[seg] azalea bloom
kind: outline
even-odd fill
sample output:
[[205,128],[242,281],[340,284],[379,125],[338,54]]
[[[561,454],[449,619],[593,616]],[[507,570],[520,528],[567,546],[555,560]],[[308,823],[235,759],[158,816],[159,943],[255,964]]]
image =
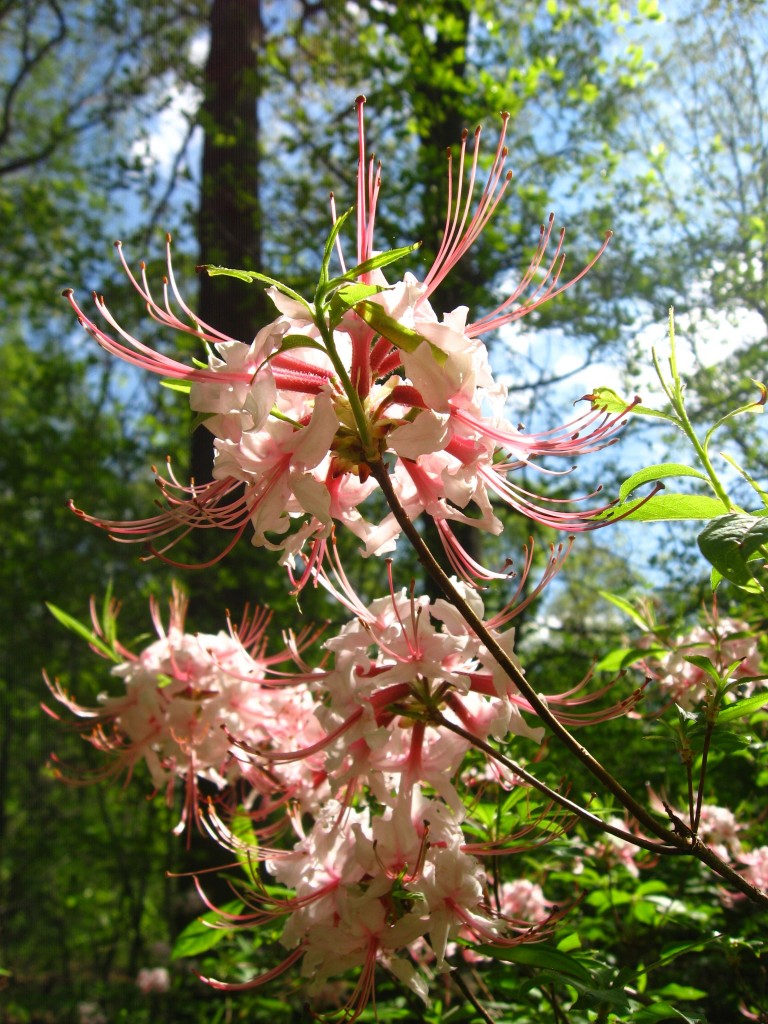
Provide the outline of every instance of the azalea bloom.
[[748,852],[739,854],[739,860],[748,867],[742,873],[752,884],[768,893],[768,846],[762,846]]
[[[426,783],[458,814],[463,804],[454,783],[474,737],[509,742],[514,735],[540,743],[544,734],[533,707],[450,603],[394,588],[389,565],[390,593],[365,605],[354,591],[337,562],[336,584],[321,574],[324,584],[356,617],[323,644],[331,656],[320,682],[324,698],[316,708],[316,717],[326,729],[323,738],[303,748],[296,742],[281,751],[274,742],[260,747],[244,742],[236,744],[256,763],[289,763],[326,753],[324,768],[333,791],[351,794],[364,785],[381,803],[388,803],[397,792],[405,800],[414,788]],[[565,692],[540,694],[557,719],[572,728],[624,715],[640,698],[639,690],[616,703],[594,709],[588,706],[600,702],[611,687],[585,693],[583,684]],[[526,602],[505,607],[485,623],[496,641],[523,674],[514,652],[514,629],[503,629]],[[453,584],[481,620],[485,615],[482,600],[476,590],[456,580]],[[561,560],[554,554],[547,579],[558,569]],[[460,735],[446,727],[446,722],[462,727],[466,734]]]
[[[267,654],[265,640],[270,613],[245,614],[239,628],[216,634],[191,634],[184,631],[187,601],[175,588],[168,627],[164,625],[157,602],[151,600],[151,611],[158,638],[136,655],[114,639],[115,664],[111,674],[121,680],[123,691],[117,695],[101,694],[96,708],[79,705],[57,681],[46,680],[55,698],[85,723],[85,739],[111,759],[93,781],[125,771],[130,779],[134,766],[144,760],[156,789],[165,792],[170,807],[178,778],[184,781],[186,796],[177,832],[199,817],[198,785],[202,779],[219,792],[239,780],[247,780],[256,794],[280,801],[285,793],[309,807],[316,805],[324,778],[322,759],[312,758],[265,773],[241,762],[231,746],[233,733],[253,743],[311,742],[325,734],[315,716],[315,699],[305,683],[311,677],[300,657],[300,648],[317,636],[311,630],[277,654]],[[290,676],[274,670],[289,658],[302,670]],[[106,634],[92,608],[95,636],[104,641]]]
[[685,634],[676,637],[672,643],[656,637],[654,642],[671,646],[669,654],[643,660],[642,666],[651,677],[656,680],[664,697],[685,709],[690,709],[703,701],[714,685],[713,680],[702,667],[688,660],[689,656],[702,656],[708,658],[717,671],[723,674],[730,670],[730,681],[743,680],[739,689],[741,696],[750,696],[757,687],[765,688],[767,680],[762,676],[761,661],[756,639],[746,622],[718,616],[716,606],[704,626],[698,625]]
[[[461,821],[440,802],[426,797],[417,789],[407,799],[391,798],[374,817],[368,808],[354,811],[330,800],[310,831],[295,844],[293,850],[265,860],[265,868],[289,895],[278,895],[258,881],[238,891],[247,906],[239,913],[219,911],[219,926],[239,929],[284,920],[280,942],[290,952],[277,967],[246,982],[232,983],[209,978],[204,980],[219,990],[238,991],[261,986],[299,961],[310,992],[325,990],[329,981],[352,969],[359,969],[358,979],[343,1008],[348,1021],[356,1020],[373,995],[376,966],[382,966],[426,1001],[429,987],[420,966],[430,960],[438,970],[449,970],[444,956],[456,939],[508,947],[542,938],[553,916],[551,905],[537,903],[538,887],[526,887],[526,896],[514,898],[514,887],[503,886],[499,908],[493,908],[484,871],[479,859],[466,851]],[[232,850],[242,856],[243,842],[232,836]],[[210,911],[217,909],[197,886]],[[258,848],[252,849],[254,858],[262,856]]]
[[[528,930],[533,925],[540,925],[552,920],[556,908],[546,898],[540,885],[525,878],[520,878],[502,883],[499,889],[499,916],[511,925],[514,921],[522,931]],[[487,956],[477,953],[470,947],[461,947],[462,958],[469,963],[477,963],[489,960]],[[466,930],[461,933],[462,938],[471,940],[472,934]]]
[[[479,176],[480,128],[470,148],[468,132],[463,133],[457,168],[449,156],[447,213],[443,237],[433,264],[421,281],[409,274],[390,285],[379,267],[393,260],[374,249],[374,230],[382,170],[366,152],[362,96],[358,101],[357,248],[350,269],[338,236],[334,239],[341,272],[313,303],[274,281],[268,291],[279,315],[249,342],[234,339],[199,321],[183,301],[172,271],[169,241],[162,301],[152,296],[143,265],[137,279],[117,246],[126,273],[151,314],[162,326],[196,335],[208,348],[208,366],[195,368],[155,351],[121,328],[99,295],[94,301],[106,327],[87,317],[69,290],[66,294],[82,325],[104,349],[129,363],[181,383],[215,439],[213,482],[185,485],[171,472],[157,480],[166,503],[163,513],[137,522],[112,521],[77,512],[121,541],[146,541],[152,553],[172,562],[168,550],[191,529],[221,529],[230,535],[220,558],[250,529],[253,543],[276,549],[292,574],[301,559],[300,588],[324,559],[337,522],[359,536],[366,556],[393,551],[400,528],[393,514],[371,516],[369,499],[378,486],[370,466],[386,465],[398,501],[412,520],[424,513],[433,519],[454,570],[465,579],[498,576],[477,564],[458,542],[452,524],[459,523],[498,535],[503,527],[492,506],[498,500],[547,526],[574,532],[605,526],[607,505],[586,509],[568,500],[534,496],[514,475],[543,457],[572,459],[611,444],[625,417],[592,408],[559,428],[539,434],[527,433],[504,419],[505,388],[493,380],[483,337],[531,312],[582,278],[604,251],[608,237],[588,265],[569,280],[561,281],[565,258],[562,230],[549,255],[554,218],[542,227],[537,250],[519,285],[493,312],[473,321],[464,306],[438,317],[429,299],[481,233],[508,188],[505,114],[492,165],[473,209]],[[244,271],[246,279],[270,280]],[[332,201],[333,224],[341,224]]]
[[140,991],[145,995],[168,992],[171,984],[169,970],[164,967],[149,968],[145,967],[139,970],[136,980],[136,984]]
[[698,832],[699,836],[722,860],[740,859],[741,845],[738,834],[744,827],[737,821],[732,811],[727,808],[709,804],[702,804]]
[[[611,868],[616,864],[623,866],[634,878],[638,878],[641,868],[650,867],[651,863],[644,852],[630,842],[612,834],[606,833],[595,842],[588,845],[585,849],[586,854],[598,860],[602,869]],[[606,819],[608,824],[629,832],[633,831],[631,823],[617,816],[611,816]],[[662,806],[659,801],[657,808],[662,811]]]

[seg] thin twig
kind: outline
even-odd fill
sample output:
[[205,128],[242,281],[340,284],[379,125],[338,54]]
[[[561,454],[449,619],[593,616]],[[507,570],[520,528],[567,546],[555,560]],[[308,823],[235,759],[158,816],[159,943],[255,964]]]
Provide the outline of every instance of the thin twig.
[[[768,907],[768,894],[752,885],[699,840],[696,835],[682,835],[669,830],[652,816],[556,718],[494,636],[465,600],[439,565],[397,498],[386,465],[379,459],[368,462],[371,473],[380,485],[386,501],[424,568],[448,600],[457,610],[527,701],[540,719],[559,740],[641,824],[665,843],[693,856],[705,864],[754,902]],[[600,821],[601,828],[607,832],[605,823]]]
[[433,719],[436,724],[460,736],[482,751],[519,777],[523,781],[587,823],[624,841],[658,854],[671,855],[687,854],[689,850],[649,840],[610,824],[541,781],[521,766],[496,750],[487,742],[439,714]]
[[491,632],[464,599],[439,565],[400,503],[395,493],[386,467],[381,460],[369,464],[371,472],[382,488],[385,498],[397,521],[413,547],[421,563],[449,601],[454,606],[527,701],[543,723],[619,801],[642,825],[663,841],[679,845],[667,829],[627,792],[624,788],[556,718]]
[[497,1024],[494,1020],[477,999],[468,987],[462,976],[459,972],[455,972],[450,976],[452,981],[455,983],[464,996],[487,1024]]

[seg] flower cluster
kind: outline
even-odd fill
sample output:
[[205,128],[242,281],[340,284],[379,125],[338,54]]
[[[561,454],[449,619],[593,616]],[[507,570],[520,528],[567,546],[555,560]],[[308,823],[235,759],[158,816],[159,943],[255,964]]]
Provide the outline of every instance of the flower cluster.
[[[605,525],[610,504],[585,510],[561,498],[536,497],[514,475],[523,469],[560,474],[537,460],[574,457],[612,444],[629,408],[607,413],[588,395],[589,410],[557,429],[534,435],[504,418],[505,389],[493,377],[483,336],[524,316],[580,279],[601,255],[610,236],[585,268],[563,284],[563,231],[548,258],[554,218],[542,227],[535,255],[519,286],[494,312],[473,321],[464,306],[438,316],[431,296],[487,225],[507,187],[506,117],[482,193],[473,208],[480,168],[480,130],[462,137],[457,169],[449,154],[447,213],[442,243],[423,280],[407,273],[390,283],[382,271],[416,247],[376,252],[373,239],[382,170],[366,152],[362,96],[357,102],[359,141],[356,207],[340,216],[331,197],[332,228],[312,301],[258,272],[202,268],[265,284],[278,315],[248,342],[229,337],[194,316],[177,289],[168,242],[162,301],[154,300],[144,266],[136,277],[116,244],[125,273],[158,324],[199,337],[206,347],[207,363],[190,367],[149,347],[121,327],[99,295],[94,302],[105,326],[95,323],[66,292],[80,322],[105,350],[181,389],[214,439],[213,480],[184,486],[171,471],[158,481],[165,503],[159,516],[128,524],[77,513],[124,541],[141,541],[173,565],[169,550],[193,528],[225,530],[224,555],[248,531],[254,544],[276,550],[297,591],[312,578],[352,613],[353,619],[325,643],[321,666],[311,669],[302,652],[318,635],[289,636],[278,654],[266,653],[266,616],[257,613],[226,633],[194,635],[184,632],[184,601],[176,593],[167,630],[152,606],[159,639],[134,655],[94,618],[93,646],[113,660],[124,691],[89,708],[77,704],[58,683],[48,683],[55,697],[86,723],[86,739],[113,758],[105,775],[146,761],[155,786],[170,795],[178,778],[187,792],[179,829],[195,821],[248,866],[241,913],[219,913],[219,924],[240,929],[279,919],[287,955],[281,965],[245,984],[208,981],[217,988],[258,986],[301,960],[301,972],[316,989],[349,968],[360,968],[360,980],[344,1011],[355,1020],[371,995],[377,964],[426,998],[428,973],[447,970],[446,956],[457,946],[508,946],[539,937],[559,913],[530,879],[488,879],[482,859],[523,850],[551,805],[510,835],[470,821],[473,786],[515,792],[526,770],[495,752],[491,742],[540,744],[542,707],[560,726],[579,726],[621,715],[635,704],[638,693],[610,707],[586,708],[607,690],[534,694],[515,655],[512,621],[558,571],[565,553],[553,550],[539,585],[522,594],[533,556],[529,547],[518,592],[508,605],[486,620],[476,581],[509,577],[480,565],[455,536],[456,524],[499,535],[503,526],[493,504],[500,502],[545,525],[577,532]],[[367,557],[393,552],[400,532],[423,514],[431,518],[456,576],[439,600],[396,587],[389,566],[389,593],[366,603],[352,589],[333,545],[338,525],[357,536]],[[358,220],[355,260],[345,260],[341,229],[354,211]],[[556,815],[534,845],[557,836],[564,826]]]
[[[281,942],[290,951],[278,969],[241,984],[207,979],[214,987],[231,991],[260,986],[301,959],[301,975],[307,979],[310,992],[322,991],[328,981],[353,968],[360,968],[359,980],[344,1009],[354,1021],[372,994],[375,969],[379,964],[426,1000],[428,972],[449,970],[445,957],[457,939],[475,945],[511,946],[542,937],[557,914],[551,906],[512,899],[495,903],[480,859],[468,851],[460,820],[440,800],[430,799],[417,789],[406,799],[392,799],[373,814],[368,806],[355,811],[331,800],[310,829],[289,852],[243,846],[228,834],[234,850],[265,858],[265,869],[283,886],[293,891],[293,897],[277,897],[265,886],[255,885],[241,894],[248,906],[242,913],[227,915],[229,926],[240,928],[284,918]],[[214,823],[219,842],[227,839],[221,822]]]
[[686,633],[678,636],[671,643],[658,637],[653,638],[654,644],[668,646],[669,653],[643,659],[642,666],[649,676],[656,681],[665,701],[671,701],[688,710],[702,702],[713,687],[713,679],[699,659],[707,659],[719,674],[728,674],[730,681],[739,681],[739,691],[744,696],[750,696],[757,687],[765,687],[766,681],[761,673],[760,656],[755,635],[751,632],[747,623],[718,615],[716,607],[708,617],[706,625],[696,625]]
[[[113,638],[113,621],[102,624],[92,608],[94,638],[102,643],[96,649],[117,661],[111,673],[122,681],[124,691],[117,695],[101,694],[97,707],[85,707],[71,698],[56,680],[46,680],[55,698],[83,721],[87,740],[97,749],[111,756],[106,769],[95,778],[127,772],[129,778],[135,765],[144,760],[156,790],[165,791],[170,806],[177,778],[184,781],[186,795],[178,832],[199,818],[199,784],[205,781],[209,792],[220,791],[242,779],[255,791],[305,801],[309,807],[315,805],[323,778],[321,761],[311,759],[273,769],[267,777],[241,762],[233,752],[231,736],[241,737],[252,743],[312,742],[323,733],[314,715],[314,701],[308,688],[293,687],[287,697],[287,685],[313,676],[301,659],[301,651],[316,635],[311,629],[298,638],[290,637],[286,648],[275,654],[266,654],[265,637],[270,615],[245,613],[239,627],[215,634],[191,634],[184,631],[187,601],[175,587],[167,629],[163,623],[157,602],[153,600],[150,612],[159,638],[136,655]],[[289,676],[273,669],[290,659],[298,671]],[[107,637],[112,637],[111,652],[103,646]]]
[[[380,964],[424,998],[427,994],[427,972],[447,970],[446,955],[458,941],[474,945],[515,945],[542,935],[559,912],[536,891],[508,885],[493,897],[482,859],[516,847],[507,836],[478,841],[475,826],[471,839],[464,833],[472,818],[456,785],[475,738],[496,737],[508,749],[515,736],[539,743],[543,732],[525,719],[530,709],[449,603],[391,589],[390,594],[364,605],[347,586],[337,592],[357,616],[323,644],[331,656],[317,689],[316,715],[325,730],[324,740],[302,749],[275,750],[273,744],[236,744],[255,766],[281,764],[325,752],[324,770],[332,797],[315,813],[309,829],[304,815],[290,814],[291,827],[299,836],[292,849],[270,845],[271,825],[250,840],[213,813],[205,821],[212,835],[242,858],[257,862],[291,895],[278,897],[253,874],[252,885],[242,889],[243,912],[224,915],[224,923],[236,929],[283,920],[281,941],[289,953],[278,968],[242,984],[206,979],[215,987],[232,991],[258,986],[299,961],[312,991],[324,989],[329,979],[352,967],[361,969],[359,981],[345,1009],[354,1020],[371,995],[375,964]],[[514,659],[513,631],[499,632],[499,640]],[[553,695],[547,699],[567,717],[568,696]],[[495,780],[507,788],[520,782],[498,772]],[[457,583],[466,595],[483,613],[478,595]],[[498,626],[514,611],[507,609],[490,621]]]
[[[348,270],[338,235],[347,216],[336,217],[314,301],[309,302],[288,287],[254,272],[205,269],[265,283],[279,315],[249,342],[233,339],[197,319],[180,297],[169,257],[162,304],[153,298],[143,265],[140,280],[132,274],[117,243],[126,274],[159,324],[195,335],[208,345],[208,366],[194,368],[156,352],[121,328],[98,295],[95,304],[111,333],[89,318],[67,291],[80,322],[104,349],[130,363],[176,381],[215,438],[214,480],[185,486],[171,473],[158,481],[167,506],[160,515],[131,524],[79,514],[122,540],[147,542],[154,553],[170,560],[167,550],[192,528],[217,528],[231,534],[222,555],[250,528],[252,543],[276,549],[293,575],[299,557],[303,566],[299,587],[325,558],[335,522],[359,536],[365,556],[392,552],[400,529],[394,514],[371,513],[369,499],[378,488],[374,467],[387,472],[398,503],[411,520],[425,513],[433,520],[455,572],[466,578],[490,578],[495,574],[476,563],[454,534],[453,523],[498,534],[503,527],[492,505],[497,500],[546,525],[574,532],[605,525],[608,505],[583,510],[560,498],[535,497],[513,474],[551,456],[571,460],[612,443],[626,413],[608,414],[595,407],[555,430],[533,435],[504,419],[505,387],[493,380],[483,336],[526,315],[580,279],[600,256],[608,239],[587,266],[567,283],[559,283],[565,259],[562,231],[553,254],[545,264],[554,221],[543,227],[536,253],[518,288],[493,312],[473,322],[464,306],[438,317],[430,302],[431,294],[480,235],[507,188],[506,114],[490,172],[473,213],[472,201],[479,170],[479,128],[470,157],[464,132],[456,176],[449,160],[448,209],[443,239],[434,262],[421,282],[409,273],[390,285],[380,269],[411,250],[374,251],[374,227],[382,172],[367,155],[360,97],[356,263]],[[341,273],[331,279],[328,263],[335,250]],[[171,292],[182,314],[172,312]]]
[[[554,219],[541,228],[539,246],[518,287],[492,313],[473,321],[466,306],[439,315],[432,303],[434,292],[488,224],[507,187],[506,118],[479,200],[480,132],[462,137],[457,169],[449,154],[447,216],[438,255],[421,280],[409,272],[390,282],[383,271],[416,247],[377,252],[373,241],[382,170],[366,152],[362,97],[357,102],[359,142],[356,205],[340,216],[331,197],[331,228],[312,300],[255,271],[200,268],[264,285],[278,315],[249,341],[235,339],[196,319],[176,287],[169,244],[162,300],[154,299],[144,265],[136,276],[116,243],[125,274],[159,325],[194,335],[205,345],[206,362],[190,366],[160,353],[123,329],[97,295],[98,324],[66,293],[82,325],[106,351],[182,390],[214,440],[213,479],[185,485],[171,471],[159,480],[161,513],[139,522],[108,521],[76,511],[120,540],[145,542],[152,553],[177,566],[169,551],[192,529],[224,531],[224,556],[244,536],[277,553],[297,593],[311,580],[351,615],[333,636],[311,628],[285,635],[277,652],[267,645],[268,612],[255,611],[216,635],[186,632],[186,599],[175,589],[168,626],[152,602],[157,638],[137,653],[117,642],[112,604],[87,629],[56,613],[112,663],[119,694],[100,694],[95,707],[81,705],[56,681],[47,681],[56,700],[81,720],[85,738],[110,761],[94,779],[147,766],[153,785],[171,803],[178,787],[184,794],[178,832],[194,824],[235,856],[245,876],[230,882],[237,901],[219,909],[195,879],[216,933],[268,926],[286,951],[282,962],[263,971],[249,962],[245,981],[204,980],[227,992],[257,988],[297,965],[311,992],[327,992],[332,981],[354,969],[358,980],[337,1012],[349,1023],[360,1018],[380,967],[426,1001],[431,977],[452,971],[452,959],[477,964],[493,952],[545,937],[562,913],[514,857],[560,837],[578,818],[606,834],[571,847],[635,876],[664,853],[694,854],[746,891],[745,878],[765,886],[765,846],[744,854],[733,814],[703,801],[706,754],[697,794],[688,770],[688,823],[661,800],[662,825],[571,733],[633,711],[641,690],[611,703],[612,686],[591,687],[592,672],[569,690],[545,681],[534,689],[516,654],[514,621],[557,573],[573,541],[552,550],[537,586],[527,587],[534,545],[527,547],[517,592],[500,611],[486,614],[481,584],[513,575],[484,567],[458,538],[469,528],[500,534],[502,504],[539,523],[574,533],[616,522],[611,503],[585,509],[577,502],[532,494],[522,473],[562,474],[545,460],[573,458],[611,445],[634,403],[602,404],[598,388],[583,415],[545,433],[529,433],[505,419],[506,390],[493,376],[484,336],[526,315],[582,278],[604,251],[608,238],[585,268],[563,284],[563,231],[548,258]],[[622,654],[656,680],[664,699],[686,708],[713,695],[726,704],[762,683],[757,646],[744,623],[713,617],[670,645],[643,619],[646,645]],[[442,597],[396,585],[392,560],[379,596],[362,598],[354,589],[334,542],[340,527],[355,535],[365,557],[391,554],[403,532]],[[602,817],[528,769],[546,755],[546,728],[613,797]],[[444,573],[414,522],[430,519],[454,575]],[[169,979],[163,968],[144,968],[136,981],[143,993],[166,991]],[[341,232],[353,212],[358,220],[355,258],[345,259]]]
[[[512,879],[492,889],[482,861],[525,849],[560,834],[551,822],[542,839],[525,838],[539,827],[523,823],[516,835],[491,833],[472,820],[473,795],[459,782],[466,771],[487,775],[483,784],[511,791],[524,783],[500,762],[483,774],[483,756],[470,754],[479,741],[498,740],[506,750],[525,742],[534,754],[543,736],[532,707],[450,602],[395,589],[390,564],[390,594],[366,603],[353,591],[338,562],[335,574],[320,580],[354,615],[335,635],[324,638],[321,666],[310,669],[303,652],[318,632],[287,637],[284,649],[268,655],[265,644],[266,614],[246,614],[240,626],[212,635],[184,632],[186,603],[176,589],[167,628],[151,603],[158,639],[134,654],[117,641],[112,618],[103,624],[93,612],[93,646],[117,662],[112,671],[124,690],[119,696],[101,696],[97,707],[87,708],[74,701],[57,682],[48,683],[56,699],[86,723],[86,740],[112,757],[106,775],[145,761],[156,787],[170,796],[177,778],[183,780],[186,795],[180,828],[194,821],[247,864],[262,863],[263,872],[248,869],[241,913],[221,913],[220,926],[241,928],[282,920],[282,943],[289,952],[280,966],[246,985],[209,979],[216,988],[259,986],[300,960],[302,973],[315,990],[353,966],[362,970],[348,1007],[352,1020],[370,998],[377,963],[425,998],[429,973],[447,970],[446,955],[457,946],[515,945],[542,935],[559,913],[527,879]],[[559,719],[573,726],[615,717],[632,707],[638,695],[607,708],[584,708],[603,694],[572,692],[540,695]],[[486,619],[491,635],[519,671],[510,621],[529,602],[527,597]],[[485,611],[477,591],[455,580],[453,584],[482,620]],[[562,553],[553,552],[545,580],[559,567]],[[281,896],[261,880],[265,871],[280,887]],[[200,805],[200,786],[208,793],[207,810]]]

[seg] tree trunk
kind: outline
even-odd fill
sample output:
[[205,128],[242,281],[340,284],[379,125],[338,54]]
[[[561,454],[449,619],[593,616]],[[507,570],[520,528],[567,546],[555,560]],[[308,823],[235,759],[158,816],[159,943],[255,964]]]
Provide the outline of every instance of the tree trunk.
[[[198,221],[200,262],[245,269],[261,269],[261,217],[258,192],[259,148],[258,100],[260,93],[259,54],[263,33],[260,0],[213,0],[210,17],[210,49],[204,76],[204,97],[200,117],[205,134],[202,167],[202,183]],[[200,275],[199,318],[236,339],[249,342],[267,317],[264,289],[231,278]],[[212,435],[202,426],[193,433],[190,471],[198,485],[211,479],[213,454]]]

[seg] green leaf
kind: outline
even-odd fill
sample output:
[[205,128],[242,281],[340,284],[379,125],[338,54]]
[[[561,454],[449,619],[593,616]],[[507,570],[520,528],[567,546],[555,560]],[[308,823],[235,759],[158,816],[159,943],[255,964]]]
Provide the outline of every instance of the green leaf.
[[170,379],[162,379],[160,382],[161,386],[165,387],[170,390],[188,394],[191,390],[192,385],[191,381],[185,381],[172,378]]
[[768,705],[768,693],[761,692],[728,705],[721,709],[716,720],[717,724],[721,724],[744,717],[748,716]]
[[708,995],[706,991],[690,986],[674,983],[670,983],[658,990],[658,994],[665,997],[673,998],[677,1000],[692,1000],[705,998]]
[[650,409],[641,405],[637,405],[630,407],[631,403],[624,399],[615,391],[608,387],[596,387],[592,392],[590,396],[593,408],[600,409],[610,413],[620,414],[625,412],[661,418],[674,421],[674,418],[665,413]]
[[700,1018],[691,1018],[682,1013],[666,1002],[658,1002],[649,1007],[645,1007],[633,1015],[631,1019],[631,1024],[660,1024],[660,1022],[679,1021],[683,1021],[689,1024],[703,1024]]
[[[226,920],[219,911],[211,911],[189,924],[176,939],[171,955],[174,960],[198,955],[214,947],[228,934],[232,934],[231,930],[224,927],[216,927]],[[219,910],[224,913],[234,915],[238,914],[243,910],[244,904],[238,900],[223,905]]]
[[703,655],[691,654],[686,654],[683,659],[702,670],[712,679],[715,684],[719,684],[722,680],[721,676],[717,669],[709,658]]
[[611,603],[634,621],[642,630],[646,632],[651,628],[652,624],[646,621],[634,607],[630,602],[605,590],[600,590],[598,594]]
[[665,493],[654,496],[648,499],[638,499],[615,506],[596,518],[609,519],[622,515],[626,520],[635,521],[711,520],[723,513],[723,504],[720,500],[707,496]]
[[346,284],[336,290],[329,303],[329,322],[332,329],[340,322],[344,314],[359,302],[385,290],[387,286],[379,285],[368,285],[367,284]]
[[[621,486],[619,492],[619,498],[623,503],[633,490],[646,483],[672,477],[694,477],[709,483],[708,477],[700,471],[682,464],[670,463],[665,463],[648,467],[630,476]],[[719,507],[722,511],[722,502]]]
[[611,413],[620,413],[627,409],[629,403],[625,400],[614,390],[608,387],[598,387],[593,389],[590,397],[593,408],[604,410]]
[[105,591],[102,603],[102,611],[100,624],[102,637],[110,650],[116,650],[117,642],[117,611],[112,599],[112,581],[110,580]]
[[607,892],[603,890],[595,890],[589,894],[586,900],[587,904],[602,912],[612,911],[616,907],[622,905],[630,904],[633,900],[633,896],[626,892],[618,891]]
[[428,344],[438,365],[443,366],[447,361],[448,355],[413,329],[406,327],[387,314],[381,305],[368,300],[364,300],[355,306],[355,310],[360,317],[379,334],[398,348],[409,353],[415,352],[421,344]]
[[231,830],[236,839],[245,845],[246,849],[242,849],[238,846],[234,847],[237,859],[250,881],[255,881],[258,877],[258,864],[255,856],[258,850],[258,842],[250,816],[241,807],[234,816],[231,823]]
[[677,942],[665,945],[662,949],[657,961],[648,965],[646,969],[648,972],[660,966],[669,964],[678,957],[689,952],[700,951],[721,940],[722,936],[717,933],[708,939],[691,941]]
[[557,943],[557,950],[563,953],[566,953],[581,948],[581,940],[578,932],[572,932]]
[[[742,735],[727,729],[716,729],[711,735],[710,744],[710,748],[726,754],[731,754],[749,747],[752,741],[751,737]],[[697,753],[701,753],[701,745],[697,743],[696,746]],[[701,733],[695,738],[700,739]]]
[[320,276],[316,292],[316,301],[319,305],[324,299],[327,292],[329,280],[330,280],[328,270],[336,241],[341,229],[354,210],[354,206],[350,208],[337,218],[334,223],[325,244],[321,267]]
[[364,274],[391,264],[421,247],[421,241],[410,245],[385,251],[375,255],[328,282],[329,289],[344,281],[356,281]]
[[616,672],[620,671],[640,660],[652,656],[659,656],[667,653],[667,649],[659,647],[651,648],[626,648],[617,649],[609,653],[595,665],[595,671]]
[[649,926],[654,926],[662,916],[658,907],[651,900],[640,900],[632,907],[632,914],[635,920],[644,925]]
[[118,664],[122,659],[113,648],[86,626],[53,604],[46,602],[46,607],[61,624],[82,638],[106,658]]
[[516,946],[511,948],[488,945],[473,947],[476,952],[496,959],[552,971],[571,977],[588,985],[592,983],[592,976],[580,961],[559,950],[554,946],[542,943]]
[[732,410],[714,423],[712,427],[708,430],[704,440],[704,447],[707,448],[712,437],[719,427],[738,415],[747,414],[762,414],[768,397],[768,388],[762,383],[752,378],[752,383],[757,387],[760,392],[760,399],[747,403]]
[[374,295],[386,290],[389,286],[381,285],[374,285],[358,283],[346,284],[336,290],[334,298],[339,300],[347,309],[351,308],[357,303]]
[[257,281],[274,287],[283,294],[305,306],[309,315],[309,319],[313,319],[311,307],[303,297],[288,286],[277,280],[257,272],[210,265],[201,265],[195,269],[205,271],[210,277],[221,276],[228,276],[249,283]]
[[768,520],[763,516],[756,516],[743,513],[733,513],[719,516],[705,527],[697,539],[701,552],[723,577],[740,586],[751,583],[755,577],[747,563],[760,556],[760,548],[768,543]]
[[325,352],[325,348],[315,340],[304,335],[288,334],[282,338],[279,347],[264,360],[265,364],[280,353],[293,349],[304,348],[310,348]]

